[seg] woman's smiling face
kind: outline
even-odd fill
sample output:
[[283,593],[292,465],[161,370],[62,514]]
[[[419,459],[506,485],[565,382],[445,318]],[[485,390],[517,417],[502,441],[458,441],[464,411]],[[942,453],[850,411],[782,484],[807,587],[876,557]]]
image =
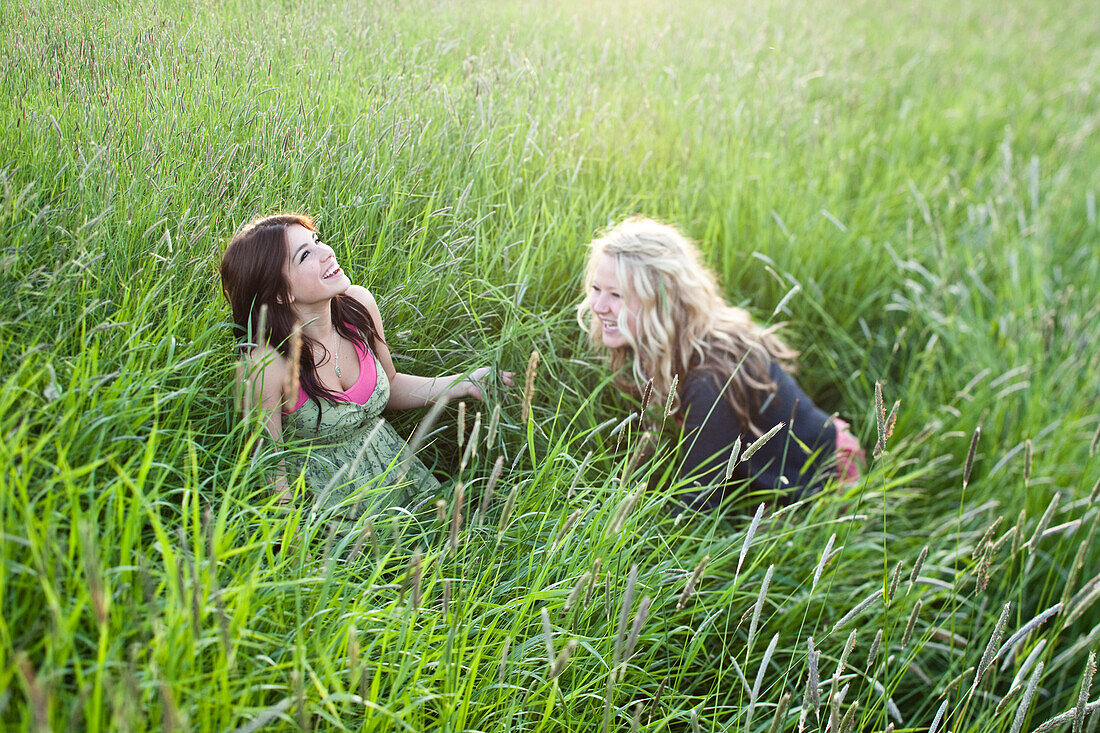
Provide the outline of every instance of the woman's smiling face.
[[346,291],[351,283],[338,264],[333,250],[321,241],[318,234],[298,224],[293,224],[286,229],[287,257],[285,268],[286,278],[290,293],[290,302],[298,306],[304,306],[328,300]]
[[589,306],[601,326],[603,344],[609,348],[619,348],[630,346],[631,342],[623,328],[634,336],[637,332],[637,309],[633,299],[626,298],[620,285],[615,259],[610,255],[601,255],[594,272],[593,280],[588,296]]

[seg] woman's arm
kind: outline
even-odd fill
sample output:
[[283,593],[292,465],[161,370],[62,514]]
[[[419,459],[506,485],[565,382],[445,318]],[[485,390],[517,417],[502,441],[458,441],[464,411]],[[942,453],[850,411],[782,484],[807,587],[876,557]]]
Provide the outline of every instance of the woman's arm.
[[[264,422],[265,428],[277,447],[282,441],[282,410],[286,397],[285,387],[290,369],[285,358],[269,345],[253,349],[248,359],[242,361],[238,368],[238,377],[244,384],[241,409],[247,419],[258,414]],[[290,502],[291,495],[282,459],[277,464],[274,487],[279,504]]]
[[700,486],[698,493],[682,498],[695,509],[718,504],[723,496],[721,490],[712,495],[713,490],[724,485],[724,474],[734,444],[743,431],[740,423],[723,395],[722,385],[710,374],[698,374],[687,379],[681,401],[681,407],[685,414],[683,422],[683,462],[679,473],[681,480],[691,480]]
[[[375,299],[371,293],[360,286],[353,285],[346,291],[366,308],[383,340],[376,344],[376,353],[390,382],[391,392],[388,408],[406,409],[426,406],[444,398],[449,400],[471,397],[479,400],[483,399],[482,381],[491,374],[491,367],[481,367],[467,375],[447,375],[436,377],[423,377],[396,372],[388,346],[384,343],[385,335],[383,322]],[[513,372],[501,372],[502,379],[507,387],[512,385]]]

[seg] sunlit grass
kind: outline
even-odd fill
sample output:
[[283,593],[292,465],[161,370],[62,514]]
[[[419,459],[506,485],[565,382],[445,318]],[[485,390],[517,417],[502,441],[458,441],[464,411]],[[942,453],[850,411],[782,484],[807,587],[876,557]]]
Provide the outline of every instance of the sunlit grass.
[[[1097,726],[1090,657],[1100,644],[1096,503],[1100,318],[1096,220],[1098,19],[1091,3],[924,3],[916,8],[787,0],[740,7],[710,2],[512,4],[66,3],[37,0],[10,10],[0,28],[0,284],[0,513],[1,517],[0,717],[9,728],[484,730],[928,730],[1032,730],[1058,715],[1062,729]],[[446,410],[420,453],[449,479],[435,503],[336,534],[302,507],[282,512],[266,489],[272,448],[232,411],[233,352],[215,271],[222,247],[241,221],[278,208],[313,213],[353,279],[376,292],[399,368],[425,374],[491,363],[522,373],[532,348],[541,355],[530,419],[521,420],[521,390],[465,405],[468,431],[481,410],[480,445],[461,472],[455,407]],[[787,321],[808,390],[852,422],[867,447],[876,444],[875,383],[887,408],[900,399],[897,427],[863,483],[786,507],[749,495],[723,515],[675,515],[665,461],[631,463],[640,433],[572,319],[585,243],[601,227],[637,211],[673,221],[701,241],[729,296],[767,322]],[[410,435],[423,412],[391,416]]]

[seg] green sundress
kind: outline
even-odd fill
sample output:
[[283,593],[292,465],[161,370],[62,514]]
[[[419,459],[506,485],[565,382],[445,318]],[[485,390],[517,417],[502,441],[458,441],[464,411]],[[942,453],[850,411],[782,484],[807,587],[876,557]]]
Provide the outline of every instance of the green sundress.
[[312,505],[312,516],[318,520],[354,521],[362,515],[373,516],[395,507],[412,509],[439,492],[440,484],[421,461],[411,453],[407,444],[381,415],[390,398],[390,386],[385,371],[375,355],[357,344],[362,378],[365,358],[373,359],[376,375],[375,388],[365,403],[337,402],[308,398],[298,409],[283,416],[283,439],[299,449],[295,474],[302,472]]

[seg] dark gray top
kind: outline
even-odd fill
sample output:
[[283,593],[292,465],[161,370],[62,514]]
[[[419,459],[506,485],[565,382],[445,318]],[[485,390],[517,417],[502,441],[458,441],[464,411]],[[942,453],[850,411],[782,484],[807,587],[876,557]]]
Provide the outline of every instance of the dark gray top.
[[693,481],[679,498],[694,509],[713,509],[719,506],[730,488],[750,481],[752,488],[788,492],[796,496],[818,490],[830,476],[836,445],[836,428],[830,416],[817,407],[792,377],[773,361],[770,366],[770,375],[776,385],[776,392],[762,400],[752,420],[763,435],[778,423],[785,425],[749,459],[735,465],[729,485],[723,481],[735,439],[741,438],[741,453],[758,438],[738,419],[724,393],[725,383],[708,370],[694,369],[685,378],[681,395],[685,454],[679,478]]

